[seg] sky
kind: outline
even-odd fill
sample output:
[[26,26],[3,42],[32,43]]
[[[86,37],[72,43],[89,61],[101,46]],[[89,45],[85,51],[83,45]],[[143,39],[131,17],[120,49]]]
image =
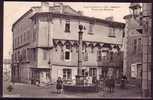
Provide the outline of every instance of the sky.
[[[83,12],[83,15],[93,17],[104,19],[107,17],[113,16],[115,21],[126,23],[125,22],[123,18],[125,15],[129,14],[129,7],[130,3],[110,3],[112,2],[106,3],[108,2],[103,3],[97,2],[99,3],[83,2],[63,2],[64,5],[68,5],[70,6],[77,11],[79,11],[79,10]],[[18,2],[12,1],[14,2],[5,1],[4,4],[4,12],[3,17],[4,15],[4,22],[3,20],[4,25],[3,38],[3,58],[6,59],[11,58],[12,50],[12,32],[11,27],[12,29],[12,24],[18,19],[27,11],[32,7],[35,6],[40,6],[41,4],[41,2]],[[50,5],[54,5],[52,4],[54,3],[50,2],[49,1]]]

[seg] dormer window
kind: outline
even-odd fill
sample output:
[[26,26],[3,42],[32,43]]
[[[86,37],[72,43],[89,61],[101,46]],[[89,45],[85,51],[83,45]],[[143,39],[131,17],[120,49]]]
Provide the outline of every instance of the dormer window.
[[70,32],[70,19],[66,19],[65,28],[65,32]]
[[93,35],[93,28],[94,24],[95,23],[91,22],[89,24],[89,30],[88,34]]
[[115,37],[115,28],[111,27],[109,29],[109,37]]

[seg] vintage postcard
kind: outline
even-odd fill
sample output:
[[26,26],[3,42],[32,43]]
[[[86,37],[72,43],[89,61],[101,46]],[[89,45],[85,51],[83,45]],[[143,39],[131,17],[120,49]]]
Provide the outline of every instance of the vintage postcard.
[[116,2],[45,2],[19,2],[4,1],[4,38],[3,46],[4,44],[3,71],[3,97],[14,97],[21,98],[19,97],[30,98],[146,98],[151,97],[151,58],[152,16],[152,3],[134,3],[128,2],[124,3]]

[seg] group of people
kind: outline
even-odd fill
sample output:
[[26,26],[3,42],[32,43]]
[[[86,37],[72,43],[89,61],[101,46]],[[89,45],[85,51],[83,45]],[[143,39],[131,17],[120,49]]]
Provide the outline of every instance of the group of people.
[[[96,88],[97,93],[98,92],[100,88],[100,87],[104,87],[103,88],[104,91],[108,91],[111,92],[109,93],[114,92],[115,84],[115,80],[113,76],[110,77],[101,79],[102,80],[97,80],[97,78],[95,77],[92,78],[92,84],[95,84]],[[56,86],[57,92],[59,95],[62,91],[63,87],[63,82],[61,77],[58,77],[57,83]],[[121,88],[125,88],[125,83],[127,79],[127,77],[123,75],[121,78],[121,86],[120,84]]]
[[109,89],[109,92],[113,92],[115,87],[115,79],[113,77],[107,78],[103,78],[99,80],[97,80],[97,79],[93,77],[93,84],[95,84],[97,93],[99,90],[99,89],[103,89],[104,91],[108,91]]

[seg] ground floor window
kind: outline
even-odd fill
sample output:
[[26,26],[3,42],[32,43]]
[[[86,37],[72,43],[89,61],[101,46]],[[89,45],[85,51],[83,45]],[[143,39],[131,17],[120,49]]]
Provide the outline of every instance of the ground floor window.
[[85,69],[82,69],[82,75],[85,76]]
[[49,82],[51,77],[50,76],[50,71],[48,70],[42,70],[36,69],[32,69],[32,73],[31,82],[32,84],[36,84],[36,82],[41,82],[39,83],[43,82],[41,83],[47,82],[45,83]]
[[95,68],[89,68],[89,76],[96,77],[97,75],[97,69]]
[[131,77],[133,78],[137,78],[137,65],[135,64],[131,64]]
[[63,79],[68,80],[68,79],[72,79],[72,69],[68,69],[67,68],[63,69]]
[[102,68],[101,73],[101,77],[104,78],[107,76],[108,68]]

